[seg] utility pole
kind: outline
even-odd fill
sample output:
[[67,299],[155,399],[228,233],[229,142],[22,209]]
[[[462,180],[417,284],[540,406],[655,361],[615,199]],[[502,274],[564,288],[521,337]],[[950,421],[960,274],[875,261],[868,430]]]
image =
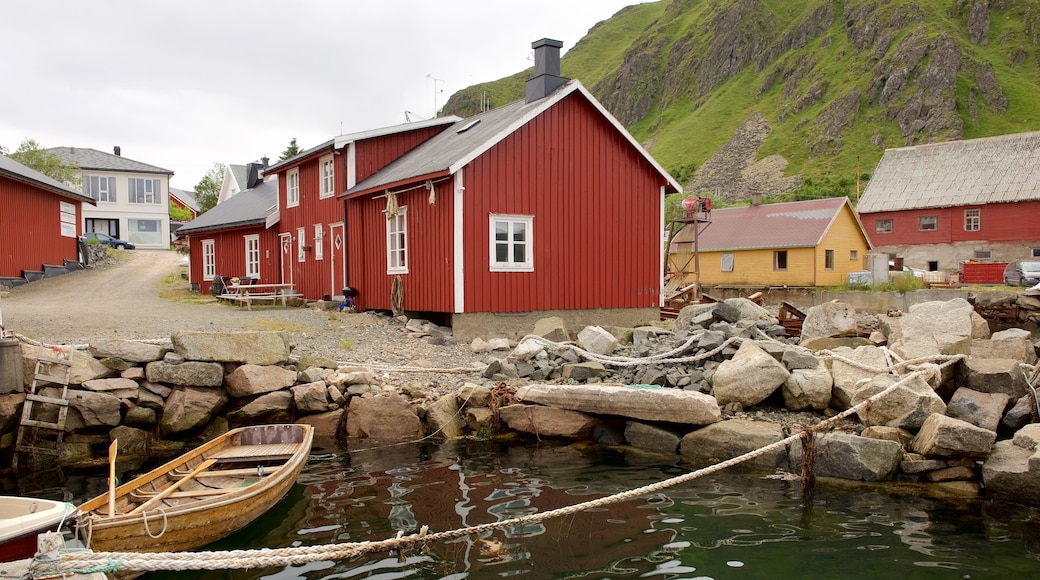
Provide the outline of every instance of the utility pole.
[[433,114],[430,118],[436,118],[438,115],[438,105],[437,96],[438,92],[443,92],[443,88],[438,91],[437,83],[441,83],[442,85],[445,81],[442,79],[438,79],[429,74],[428,74],[426,78],[433,81]]

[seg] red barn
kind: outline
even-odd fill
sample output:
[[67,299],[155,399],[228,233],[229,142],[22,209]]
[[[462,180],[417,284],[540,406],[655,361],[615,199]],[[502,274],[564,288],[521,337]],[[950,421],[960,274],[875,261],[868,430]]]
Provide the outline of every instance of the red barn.
[[283,283],[293,283],[297,292],[307,299],[342,299],[342,290],[346,285],[346,265],[349,260],[343,203],[335,195],[351,187],[451,125],[459,117],[446,117],[340,136],[267,168],[264,176],[278,176],[278,216],[281,245],[281,269],[279,275]]
[[261,283],[280,283],[279,257],[280,253],[278,231],[276,227],[278,185],[276,180],[270,180],[238,193],[180,228],[178,234],[187,237],[189,248],[189,279],[193,289],[208,293],[215,276],[250,278]]
[[933,271],[955,271],[965,260],[985,260],[1006,261],[1040,256],[1040,138],[1040,132],[1026,133],[892,149],[887,150],[866,187],[857,208],[875,250],[903,257],[905,265]]
[[5,156],[0,156],[0,285],[15,286],[44,276],[64,273],[71,268],[80,269],[86,260],[79,245],[80,225],[82,221],[82,203],[94,204],[91,198],[41,173],[27,167]]
[[658,319],[661,294],[663,211],[664,196],[682,189],[579,82],[559,77],[559,41],[545,39],[535,42],[535,77],[527,82],[525,99],[460,121],[345,191],[349,284],[359,290],[361,308],[403,311],[452,325],[458,338],[495,334],[520,335],[529,331],[537,317],[559,316],[572,325],[635,325]]

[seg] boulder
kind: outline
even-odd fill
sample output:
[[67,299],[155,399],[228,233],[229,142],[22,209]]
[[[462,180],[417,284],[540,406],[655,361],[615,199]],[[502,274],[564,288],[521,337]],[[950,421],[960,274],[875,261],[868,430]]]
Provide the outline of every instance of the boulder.
[[298,419],[296,423],[311,425],[314,429],[313,449],[336,449],[338,446],[338,437],[345,412],[344,408],[331,411],[309,415]]
[[298,413],[305,414],[323,413],[329,410],[328,397],[325,383],[322,381],[317,381],[298,385],[291,387],[290,391],[295,409]]
[[1018,360],[1003,358],[977,358],[973,356],[958,364],[959,383],[975,391],[986,393],[1004,393],[1015,399],[1027,395],[1028,389],[1025,375]]
[[[138,383],[134,380],[122,378],[110,378],[106,379],[95,379],[83,382],[81,386],[85,389],[96,392],[109,392],[118,396],[120,391],[131,391],[135,394],[133,398],[136,398],[136,394],[139,389]],[[129,397],[120,397],[123,398],[131,398]]]
[[166,402],[159,424],[163,436],[168,436],[198,428],[209,423],[211,419],[222,412],[228,401],[226,393],[221,389],[202,388],[191,386],[178,385],[173,388]]
[[229,396],[241,398],[276,391],[293,385],[297,378],[297,371],[277,366],[265,366],[249,364],[243,364],[226,376],[224,384]]
[[773,357],[750,341],[744,341],[734,356],[730,359],[720,364],[713,376],[713,393],[719,404],[723,406],[732,402],[738,402],[746,408],[753,406],[765,400],[790,377],[790,372]]
[[373,371],[366,369],[355,369],[343,367],[336,372],[329,376],[326,382],[331,385],[342,387],[353,385],[376,385],[380,383],[380,379]]
[[1027,450],[1034,451],[1040,446],[1040,424],[1036,423],[1025,426],[1017,432],[1012,439],[1015,445]]
[[596,378],[600,378],[610,376],[611,372],[605,368],[603,364],[594,361],[584,362],[563,365],[563,378],[566,380],[572,380],[578,382],[584,382]]
[[975,311],[972,305],[961,297],[946,301],[933,301],[912,305],[907,315],[901,318],[899,338],[893,343],[889,341],[891,349],[905,359],[912,359],[937,355],[970,354],[973,334],[972,315]]
[[302,354],[299,358],[299,363],[300,367],[305,369],[312,368],[329,369],[333,370],[339,368],[339,363],[331,358],[308,353],[306,354]]
[[[902,445],[894,441],[870,438],[846,433],[835,432],[817,436],[814,445],[816,476],[875,482],[891,479],[896,473],[903,457]],[[801,444],[791,445],[791,471],[800,472],[802,467],[803,453]]]
[[1031,394],[1019,398],[1013,407],[1006,413],[1001,421],[1001,426],[1010,431],[1017,431],[1032,421],[1033,415],[1036,410],[1036,405]]
[[[66,395],[70,411],[67,417],[66,426],[66,431],[73,431],[92,427],[105,426],[112,427],[120,424],[122,420],[120,399],[112,394],[74,389],[69,389]],[[41,390],[41,394],[50,397],[60,397],[60,389],[49,387]]]
[[628,421],[625,426],[624,437],[628,444],[636,448],[664,453],[673,454],[677,452],[682,438],[673,432],[664,428],[636,421]]
[[[116,371],[105,366],[91,355],[83,351],[73,350],[72,357],[72,364],[69,368],[69,385],[79,385],[86,381],[115,375]],[[23,378],[25,386],[30,386],[35,375],[40,347],[30,345],[25,343],[21,343]],[[61,372],[56,364],[55,368],[49,371],[45,367],[42,373],[58,376]],[[60,358],[64,356],[51,352],[48,356]],[[67,353],[71,347],[61,347]]]
[[512,430],[535,435],[541,437],[558,437],[575,440],[585,440],[591,438],[594,427],[599,424],[598,420],[583,413],[551,407],[536,405],[515,404],[502,407],[499,411],[500,419]]
[[571,337],[564,320],[560,317],[549,317],[536,320],[532,334],[554,342],[563,342],[570,341]]
[[958,457],[985,458],[990,452],[996,437],[996,433],[976,426],[962,420],[940,414],[932,414],[924,423],[911,444],[911,450],[927,457]]
[[885,374],[876,376],[864,383],[854,391],[850,406],[854,406],[897,383],[901,383],[887,394],[868,405],[857,413],[863,423],[868,426],[880,425],[908,429],[918,429],[930,415],[937,413],[942,414],[946,412],[946,406],[943,401],[920,375],[902,376]]
[[203,332],[179,331],[173,333],[171,338],[176,352],[187,360],[200,361],[231,362],[258,365],[278,365],[287,361],[290,353],[289,335],[283,332],[258,331],[220,332]]
[[425,418],[428,425],[435,432],[439,432],[445,439],[461,439],[464,435],[465,422],[461,417],[459,401],[455,393],[449,393],[439,398],[427,406]]
[[479,436],[487,436],[491,434],[494,418],[494,413],[489,409],[485,407],[467,407],[463,414],[463,418],[468,428]]
[[147,380],[151,382],[198,387],[218,387],[222,385],[224,377],[223,366],[219,363],[190,361],[177,364],[171,364],[165,361],[148,362],[145,368]]
[[122,423],[127,426],[138,427],[144,428],[150,430],[157,424],[158,414],[155,409],[136,405],[132,405],[127,409]]
[[290,417],[294,397],[290,391],[276,391],[262,394],[243,406],[229,413],[228,420],[235,423],[240,423],[254,421],[262,418],[271,422],[286,420]]
[[704,425],[720,421],[721,411],[714,397],[699,392],[665,388],[637,388],[615,385],[537,385],[518,387],[515,397],[521,402],[541,404],[563,409],[596,414],[619,416],[634,419],[692,425]]
[[857,314],[854,308],[847,304],[836,301],[831,301],[811,307],[806,311],[801,332],[801,340],[858,335],[858,327]]
[[604,329],[598,326],[588,326],[578,333],[578,343],[587,351],[597,355],[608,355],[618,348],[618,340],[610,333]]
[[823,366],[819,358],[806,349],[792,347],[783,350],[780,360],[788,370],[815,369]]
[[20,419],[25,398],[25,393],[12,393],[10,394],[0,395],[0,434],[12,432],[14,430]]
[[[1006,338],[996,338],[973,340],[971,350],[971,358],[987,358],[1012,359],[1032,365],[1037,362],[1037,356],[1031,338],[1005,334]],[[1001,333],[996,333],[995,336]]]
[[955,391],[947,407],[946,415],[966,421],[981,428],[996,432],[1007,408],[1011,399],[1006,393],[983,393],[962,387]]
[[908,448],[914,436],[910,431],[901,428],[879,425],[866,427],[860,434],[861,436],[876,439],[894,441],[900,444],[904,449]]
[[832,396],[833,379],[829,371],[822,365],[816,368],[800,368],[792,370],[782,389],[785,408],[794,411],[800,411],[810,409],[821,411],[829,407]]
[[117,426],[109,432],[109,436],[112,441],[117,441],[117,453],[122,458],[130,456],[146,456],[153,439],[151,432],[127,426]]
[[[682,439],[680,445],[680,453],[684,459],[699,463],[715,463],[740,456],[784,439],[782,427],[778,424],[762,421],[752,421],[740,419],[733,419],[712,424],[687,434]],[[787,462],[787,448],[780,447],[774,450],[747,461],[743,465],[772,471]]]
[[730,298],[722,301],[725,305],[736,308],[738,315],[738,320],[743,321],[764,322],[770,325],[776,325],[779,323],[778,319],[765,308],[746,298]]
[[96,358],[116,358],[133,363],[151,362],[161,360],[169,348],[159,345],[124,339],[102,339],[89,342],[89,352]]
[[1027,449],[1015,444],[1011,439],[994,443],[991,451],[983,464],[982,471],[983,483],[989,496],[998,500],[1033,506],[1040,506],[1040,455],[1036,450]]
[[887,372],[888,361],[883,350],[873,345],[864,345],[853,349],[842,347],[833,350],[834,356],[830,361],[830,371],[834,381],[833,390],[833,403],[836,408],[843,410],[849,408],[856,389],[860,381],[868,380],[879,374]]
[[460,404],[470,407],[486,407],[490,403],[491,397],[491,390],[484,386],[466,382],[456,390],[456,396]]
[[352,397],[348,408],[346,421],[348,437],[368,438],[381,442],[400,442],[417,440],[423,436],[423,425],[409,401],[404,396],[395,393],[379,396]]

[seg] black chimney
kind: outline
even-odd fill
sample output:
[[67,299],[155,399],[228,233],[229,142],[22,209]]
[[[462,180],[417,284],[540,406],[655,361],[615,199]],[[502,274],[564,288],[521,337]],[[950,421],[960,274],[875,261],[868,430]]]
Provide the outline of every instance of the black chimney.
[[121,156],[121,147],[117,145],[118,146],[114,146],[113,150],[115,156]]
[[527,81],[525,89],[525,101],[528,103],[545,98],[569,80],[560,76],[560,50],[564,44],[560,41],[544,38],[532,43],[534,54],[535,66],[534,77]]
[[262,165],[265,170],[269,167],[269,159],[266,155],[261,158]]

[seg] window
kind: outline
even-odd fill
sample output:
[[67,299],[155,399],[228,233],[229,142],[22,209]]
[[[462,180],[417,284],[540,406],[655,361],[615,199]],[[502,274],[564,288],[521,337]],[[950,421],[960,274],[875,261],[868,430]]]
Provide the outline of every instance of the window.
[[258,234],[254,234],[245,236],[245,276],[254,279],[259,279],[260,275],[260,246]]
[[721,261],[721,271],[726,272],[732,272],[734,269],[734,253],[723,253]]
[[325,198],[333,195],[335,186],[334,175],[334,165],[332,156],[322,158],[319,162],[320,172],[320,197]]
[[964,227],[965,231],[980,231],[980,209],[972,209],[970,210],[965,210],[965,220]]
[[300,226],[297,230],[297,248],[298,262],[305,262],[305,228]]
[[918,219],[919,223],[919,231],[933,231],[937,230],[937,216],[923,216]]
[[787,270],[787,250],[780,250],[778,251],[774,251],[774,270],[778,270],[782,271]]
[[927,270],[931,272],[934,272],[939,271],[939,262],[937,261],[928,261],[927,264]]
[[387,247],[387,274],[393,274],[408,273],[407,248],[407,207],[399,207],[396,215],[387,219],[386,225]]
[[213,280],[215,277],[215,244],[214,240],[210,239],[208,240],[202,240],[201,244],[202,248],[203,275],[203,279],[209,281]]
[[990,250],[974,250],[974,259],[992,259],[992,254]]
[[112,203],[116,203],[116,182],[114,177],[88,176],[83,176],[84,194],[97,201]]
[[299,205],[299,174],[298,169],[293,169],[288,172],[287,177],[287,207],[294,207]]
[[491,214],[490,219],[490,271],[533,271],[533,216],[511,215],[499,215]]
[[159,179],[128,178],[128,199],[129,203],[144,204],[160,204],[162,199]]
[[1032,252],[1031,250],[1032,257],[1040,257],[1040,248],[1032,248]]
[[834,259],[835,257],[834,250],[830,249],[825,249],[825,270],[834,270]]
[[128,219],[128,240],[134,244],[162,246],[164,242],[162,234],[162,224],[160,220],[144,219]]
[[875,233],[891,233],[893,230],[893,219],[880,219],[875,221]]
[[316,261],[323,260],[323,224],[314,224],[314,258]]
[[850,250],[850,261],[854,261],[858,260],[858,250]]

